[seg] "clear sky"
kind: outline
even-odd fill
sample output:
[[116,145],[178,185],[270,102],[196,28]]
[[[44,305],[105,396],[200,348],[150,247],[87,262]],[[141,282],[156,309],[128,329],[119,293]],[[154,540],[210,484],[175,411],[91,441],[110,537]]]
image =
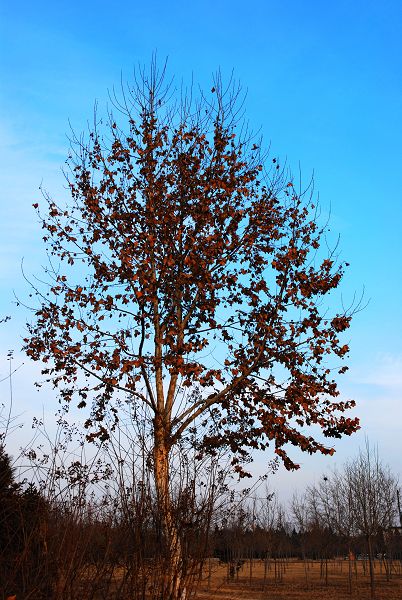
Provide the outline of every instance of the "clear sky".
[[[28,293],[20,269],[23,257],[26,272],[39,274],[44,260],[40,229],[32,204],[40,199],[39,186],[41,182],[54,197],[66,194],[60,169],[67,155],[69,122],[79,132],[91,118],[95,98],[103,105],[110,87],[131,76],[134,65],[148,63],[154,50],[162,60],[169,57],[169,71],[179,81],[191,79],[209,87],[212,74],[218,67],[227,78],[233,70],[247,92],[246,113],[254,129],[260,128],[274,155],[282,157],[297,171],[299,163],[307,181],[313,170],[323,212],[331,211],[331,230],[340,234],[341,257],[351,263],[342,290],[346,305],[363,290],[368,306],[357,315],[350,331],[351,369],[341,381],[342,395],[355,398],[362,423],[361,433],[337,443],[338,455],[333,459],[302,457],[303,470],[296,475],[278,474],[272,485],[286,492],[311,480],[329,466],[355,454],[366,434],[395,472],[402,475],[402,251],[402,1],[339,0],[332,2],[305,0],[236,0],[106,1],[30,2],[23,0],[15,4],[2,1],[0,15],[0,315],[11,314],[13,319],[0,330],[0,380],[7,370],[6,351],[15,348],[14,365],[26,362],[14,377],[14,399],[16,412],[24,413],[23,420],[42,406],[52,411],[52,399],[31,391],[37,369],[19,354],[27,312],[12,305],[14,290],[20,296]],[[0,392],[7,399],[5,382]]]

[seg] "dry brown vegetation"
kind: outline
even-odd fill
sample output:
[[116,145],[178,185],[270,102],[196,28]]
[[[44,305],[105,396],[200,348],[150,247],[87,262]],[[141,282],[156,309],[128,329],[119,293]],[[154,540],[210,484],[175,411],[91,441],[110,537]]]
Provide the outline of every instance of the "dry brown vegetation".
[[[327,474],[319,486],[310,486],[302,496],[295,496],[289,506],[283,505],[266,484],[242,491],[231,486],[230,474],[224,470],[225,455],[208,462],[192,461],[190,449],[183,448],[172,463],[176,476],[172,494],[182,553],[180,572],[184,595],[179,596],[180,600],[196,598],[207,600],[282,598],[373,598],[388,600],[402,598],[402,537],[398,522],[397,482],[368,449],[354,461],[349,462],[346,470]],[[91,461],[80,444],[74,452],[74,431],[65,424],[47,452],[40,448],[46,432],[39,427],[36,448],[27,449],[20,458],[20,470],[0,443],[0,600],[15,595],[20,600],[174,600],[165,583],[171,579],[170,562],[151,474],[147,464],[146,447],[139,453],[130,430],[119,429],[110,442],[99,447]],[[365,501],[363,507],[355,500],[360,492]],[[359,523],[370,519],[370,531]]]
[[[235,493],[222,473],[212,464],[195,473],[183,454],[177,462],[177,484],[174,490],[176,521],[179,525],[183,559],[180,565],[184,593],[179,600],[194,598],[210,600],[281,598],[300,599],[339,598],[391,600],[402,598],[402,538],[397,523],[396,497],[393,486],[381,486],[383,500],[390,491],[391,509],[380,520],[379,502],[372,502],[376,518],[371,537],[367,538],[353,513],[350,528],[346,531],[344,518],[339,529],[327,519],[333,512],[331,501],[332,479],[329,473],[325,482],[327,494],[320,504],[320,489],[311,487],[288,506],[281,505],[275,494],[262,486],[253,492]],[[16,594],[19,600],[172,600],[165,583],[171,574],[152,481],[143,461],[130,463],[128,453],[124,454],[122,445],[103,448],[94,464],[86,469],[85,456],[68,458],[67,441],[60,438],[49,461],[32,450],[25,453],[25,460],[32,460],[27,474],[36,476],[31,484],[16,481],[16,473],[5,450],[0,447],[0,600]],[[370,572],[369,547],[373,557],[384,557],[372,561],[374,576]],[[341,477],[339,473],[333,476],[338,483]],[[209,475],[209,484],[201,485]]]

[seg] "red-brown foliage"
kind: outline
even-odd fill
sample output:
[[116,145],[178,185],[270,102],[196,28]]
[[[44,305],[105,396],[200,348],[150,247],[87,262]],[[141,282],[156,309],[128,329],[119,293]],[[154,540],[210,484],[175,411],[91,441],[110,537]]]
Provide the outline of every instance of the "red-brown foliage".
[[124,395],[131,403],[146,406],[157,445],[170,449],[200,418],[206,420],[205,448],[227,445],[237,457],[234,466],[242,473],[241,461],[251,449],[273,447],[288,469],[296,467],[284,446],[289,442],[307,452],[334,453],[332,449],[305,433],[305,425],[317,424],[328,438],[354,433],[359,421],[342,415],[354,402],[338,400],[338,387],[326,359],[336,358],[335,371],[345,372],[341,363],[349,349],[339,336],[349,327],[351,313],[330,314],[322,299],[340,285],[345,264],[336,264],[334,256],[321,256],[320,245],[324,230],[318,226],[316,208],[274,159],[262,159],[259,147],[236,120],[236,90],[225,90],[218,79],[210,95],[193,104],[186,100],[176,106],[154,69],[148,79],[145,74],[135,89],[126,95],[119,107],[122,124],[111,114],[105,126],[97,120],[86,141],[75,139],[67,177],[72,200],[70,206],[62,206],[45,194],[48,206],[41,218],[51,262],[61,261],[50,275],[48,292],[36,291],[40,302],[24,345],[29,357],[47,363],[44,373],[60,388],[62,399],[68,403],[77,395],[79,408],[92,403],[92,411],[86,422],[91,437],[108,438],[104,414],[118,413],[113,398]]

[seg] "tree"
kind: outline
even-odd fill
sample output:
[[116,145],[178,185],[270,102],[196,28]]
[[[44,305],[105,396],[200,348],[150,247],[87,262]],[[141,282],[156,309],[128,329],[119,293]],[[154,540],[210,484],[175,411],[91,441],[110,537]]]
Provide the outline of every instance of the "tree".
[[334,470],[333,472],[323,477],[317,485],[313,486],[308,489],[308,497],[312,504],[314,501],[315,508],[322,521],[328,529],[335,532],[347,543],[348,557],[348,585],[349,593],[352,594],[352,562],[354,556],[351,543],[353,535],[356,534],[356,526],[353,509],[353,492],[349,485],[344,473]]
[[363,535],[366,541],[369,563],[371,597],[375,596],[374,550],[373,545],[374,537],[390,529],[396,516],[396,492],[399,484],[387,466],[383,465],[378,455],[378,451],[371,449],[367,441],[365,450],[360,450],[358,456],[347,463],[344,468],[344,477],[349,496],[351,500],[351,510],[356,529]]
[[4,445],[0,442],[0,587],[5,597],[15,593],[23,597],[34,589],[37,598],[42,598],[43,588],[46,587],[48,593],[51,582],[51,577],[46,571],[46,553],[42,542],[41,529],[48,515],[48,506],[33,484],[24,487],[23,482],[16,482],[11,458],[6,451]]
[[375,556],[374,541],[377,536],[381,536],[392,528],[396,514],[397,480],[387,467],[383,465],[376,450],[372,449],[367,441],[365,449],[359,451],[357,457],[347,462],[341,471],[334,471],[326,475],[318,484],[308,489],[307,495],[310,506],[314,508],[318,516],[329,529],[336,532],[347,542],[349,557],[349,592],[352,592],[352,540],[358,536],[363,536],[366,542],[369,565],[371,593],[374,598],[375,592],[375,583],[374,560]]
[[[233,468],[242,476],[251,451],[272,445],[288,469],[297,468],[284,446],[289,442],[307,452],[333,453],[333,449],[304,432],[303,426],[316,424],[328,438],[354,433],[359,422],[342,414],[355,403],[337,399],[338,389],[331,368],[343,373],[348,367],[326,362],[326,358],[344,359],[349,349],[339,337],[349,326],[352,313],[343,310],[330,316],[322,300],[341,283],[345,264],[337,264],[335,255],[321,256],[320,245],[326,226],[320,228],[309,190],[297,190],[293,180],[280,166],[277,159],[264,157],[256,138],[249,134],[239,115],[239,89],[231,83],[226,89],[218,76],[210,93],[194,100],[192,90],[177,101],[162,72],[153,64],[148,75],[145,71],[113,101],[122,125],[110,110],[105,121],[97,118],[87,137],[73,137],[67,177],[72,203],[64,207],[45,193],[48,213],[41,217],[49,256],[48,289],[34,288],[39,300],[24,348],[32,359],[47,362],[43,371],[60,391],[62,402],[68,404],[78,397],[78,407],[93,406],[85,424],[90,439],[108,439],[107,416],[119,417],[115,399],[125,397],[147,424],[152,442],[152,467],[167,551],[172,558],[172,572],[180,562],[180,541],[172,510],[172,490],[169,466],[173,449],[197,427],[204,430],[196,449],[200,456],[225,445],[233,454]],[[180,577],[169,583],[166,599],[180,596]]]

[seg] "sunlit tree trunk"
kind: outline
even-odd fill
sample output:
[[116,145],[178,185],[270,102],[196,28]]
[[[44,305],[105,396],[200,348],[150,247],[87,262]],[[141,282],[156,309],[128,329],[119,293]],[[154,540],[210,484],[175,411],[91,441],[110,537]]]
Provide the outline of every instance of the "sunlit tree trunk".
[[169,447],[166,438],[166,431],[162,419],[157,417],[154,422],[154,473],[158,507],[158,512],[160,516],[162,529],[165,558],[165,564],[162,587],[163,587],[163,600],[184,600],[186,596],[182,574],[183,558],[178,526],[171,495],[170,484]]

